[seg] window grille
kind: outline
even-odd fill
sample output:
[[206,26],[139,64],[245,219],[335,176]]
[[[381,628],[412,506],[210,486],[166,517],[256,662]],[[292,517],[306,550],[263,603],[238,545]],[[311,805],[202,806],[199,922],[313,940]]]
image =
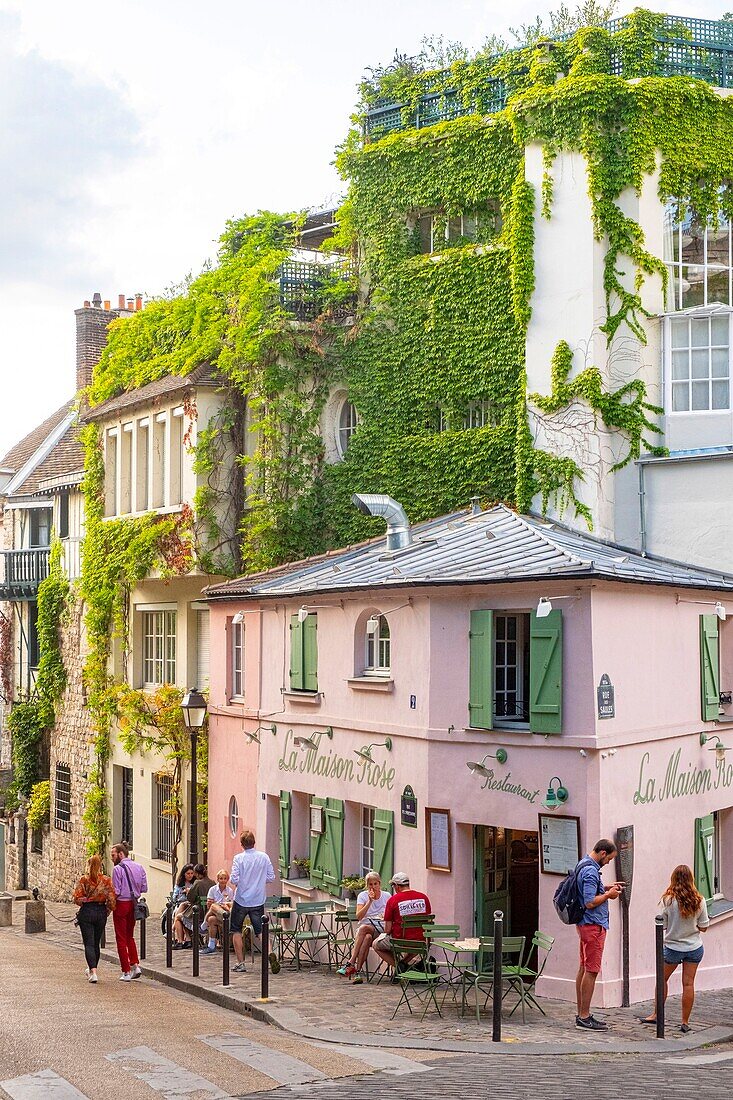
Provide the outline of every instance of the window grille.
[[529,716],[527,681],[529,668],[527,648],[528,618],[527,614],[496,614],[495,619],[495,688],[494,711],[496,719],[505,722],[528,722]]
[[122,767],[121,801],[121,839],[131,846],[133,845],[133,772],[132,768]]
[[173,780],[171,776],[159,775],[154,778],[153,830],[155,859],[167,862],[171,861],[174,844],[174,819],[171,802],[173,795]]
[[71,828],[71,770],[69,766],[57,763],[55,775],[54,810],[54,825],[56,829],[69,832]]

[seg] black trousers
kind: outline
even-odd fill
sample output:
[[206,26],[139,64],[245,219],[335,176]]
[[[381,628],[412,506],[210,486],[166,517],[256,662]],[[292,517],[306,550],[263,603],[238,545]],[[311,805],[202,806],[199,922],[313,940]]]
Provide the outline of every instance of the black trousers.
[[77,917],[83,941],[87,966],[91,969],[95,969],[98,965],[100,956],[100,946],[108,915],[105,904],[96,902],[86,902],[80,907]]

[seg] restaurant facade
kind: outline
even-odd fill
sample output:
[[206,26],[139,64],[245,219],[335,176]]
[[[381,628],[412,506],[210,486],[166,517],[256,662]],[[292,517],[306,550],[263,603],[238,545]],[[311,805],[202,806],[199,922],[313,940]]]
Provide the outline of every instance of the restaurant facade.
[[458,923],[464,935],[491,934],[495,911],[503,912],[505,933],[530,938],[537,929],[556,938],[539,992],[574,1000],[578,936],[559,922],[551,899],[563,875],[601,837],[617,838],[623,854],[605,878],[625,878],[629,902],[614,904],[596,1003],[608,1006],[645,999],[653,993],[654,914],[674,865],[689,863],[713,914],[697,988],[718,988],[733,985],[733,747],[733,703],[733,625],[724,618],[726,597],[733,603],[733,577],[646,557],[535,517],[520,517],[503,506],[460,513],[409,528],[398,504],[383,497],[362,497],[359,504],[387,518],[388,537],[207,589],[211,620],[209,865],[229,865],[242,827],[252,827],[280,874],[275,889],[297,901],[344,896],[345,882],[375,867],[386,883],[395,869],[409,872],[412,886],[427,893],[439,922]]

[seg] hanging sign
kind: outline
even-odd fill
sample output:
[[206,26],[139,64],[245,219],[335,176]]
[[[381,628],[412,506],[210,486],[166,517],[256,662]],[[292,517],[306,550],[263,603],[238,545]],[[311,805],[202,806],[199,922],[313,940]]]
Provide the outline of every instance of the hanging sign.
[[608,675],[604,673],[601,677],[597,690],[598,719],[611,719],[615,717],[615,707],[614,688]]
[[407,785],[402,792],[400,805],[401,809],[401,824],[408,827],[417,828],[417,800],[414,792],[411,786]]

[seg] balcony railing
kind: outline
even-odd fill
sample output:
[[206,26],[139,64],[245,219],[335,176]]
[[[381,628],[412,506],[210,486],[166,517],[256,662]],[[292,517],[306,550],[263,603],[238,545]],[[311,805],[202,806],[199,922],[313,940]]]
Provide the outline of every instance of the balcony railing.
[[0,600],[27,600],[35,598],[39,583],[48,576],[50,549],[47,547],[7,551],[0,553]]
[[[680,18],[668,14],[665,19],[666,31],[658,37],[655,55],[648,76],[686,76],[699,79],[715,87],[733,88],[733,21]],[[437,88],[424,94],[413,109],[404,104],[379,99],[367,108],[363,125],[365,141],[375,141],[390,133],[411,128],[423,128],[440,122],[475,113],[486,115],[496,113],[506,105],[507,92],[503,82],[490,74],[497,59],[488,57],[475,63],[485,65],[486,75],[467,102],[458,89],[439,85],[451,79],[446,72],[436,75]],[[608,72],[613,75],[624,76],[622,60],[618,54],[612,52]],[[606,29],[612,33],[621,30],[626,23],[626,16],[606,23]],[[690,37],[665,37],[677,27],[684,28]]]
[[279,271],[279,294],[281,307],[300,321],[309,322],[327,311],[337,320],[353,312],[355,295],[351,288],[350,280],[353,274],[350,263],[346,260],[329,263],[320,263],[289,259],[282,264]]

